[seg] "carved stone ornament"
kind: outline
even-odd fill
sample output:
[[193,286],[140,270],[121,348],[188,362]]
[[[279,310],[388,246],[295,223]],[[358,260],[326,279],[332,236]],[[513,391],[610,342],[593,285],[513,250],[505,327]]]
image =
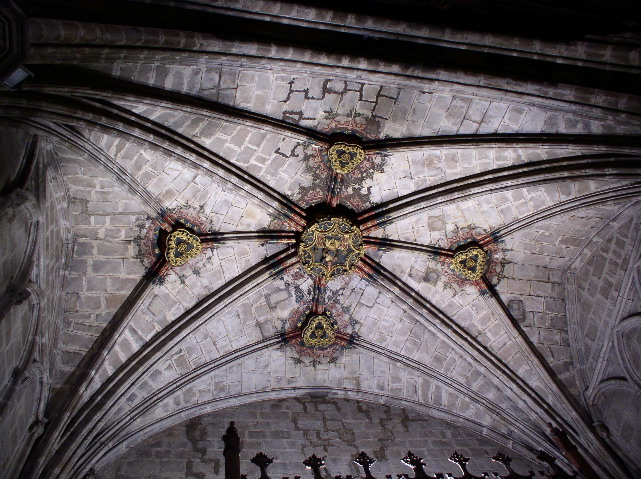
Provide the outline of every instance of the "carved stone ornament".
[[338,173],[345,174],[352,171],[362,162],[365,157],[365,153],[361,146],[354,144],[349,144],[342,142],[338,142],[331,146],[328,151],[328,155],[332,169]]
[[22,304],[31,297],[31,292],[27,288],[14,284],[10,284],[4,294],[10,299],[11,304],[18,305]]
[[377,462],[363,451],[360,451],[356,458],[352,461],[361,466],[364,470],[366,479],[375,479],[370,470],[372,465]]
[[459,466],[463,465],[467,465],[468,461],[469,463],[469,458],[464,456],[464,455],[459,453],[456,451],[449,457],[449,461],[459,465]]
[[496,455],[491,458],[491,460],[502,464],[506,466],[509,466],[512,461],[512,458],[498,451]]
[[610,431],[608,427],[602,422],[598,421],[592,424],[592,425],[596,432],[599,436],[600,437],[604,439],[608,439],[610,436]]
[[331,346],[335,341],[337,328],[330,318],[325,315],[318,315],[310,318],[307,325],[303,330],[302,334],[303,342],[306,347],[317,348],[325,348]]
[[486,253],[479,247],[474,246],[457,253],[452,257],[450,266],[453,271],[460,276],[466,279],[474,281],[479,280],[484,274],[488,258]]
[[349,274],[364,254],[365,250],[361,233],[359,229],[349,221],[343,218],[334,217],[323,219],[305,230],[302,235],[299,246],[299,258],[305,271],[313,276],[329,280],[340,275]]
[[258,452],[250,461],[256,465],[260,468],[261,474],[259,479],[270,479],[267,474],[266,470],[269,465],[273,463],[273,458],[270,458],[262,452]]
[[376,460],[372,458],[363,451],[360,451],[359,453],[353,461],[355,463],[361,466],[361,467],[369,469],[373,464],[377,462]]
[[322,479],[322,475],[320,473],[320,468],[324,467],[325,463],[324,458],[320,458],[313,454],[313,455],[304,460],[303,463],[306,467],[312,470],[314,475],[314,479]]
[[425,462],[424,464],[423,460],[424,459],[417,456],[410,451],[408,451],[407,455],[403,457],[401,461],[405,464],[411,467],[416,467],[425,466]]
[[168,262],[174,266],[180,266],[184,264],[190,259],[198,255],[202,249],[201,241],[198,237],[183,229],[172,232],[167,238],[167,247],[165,255]]

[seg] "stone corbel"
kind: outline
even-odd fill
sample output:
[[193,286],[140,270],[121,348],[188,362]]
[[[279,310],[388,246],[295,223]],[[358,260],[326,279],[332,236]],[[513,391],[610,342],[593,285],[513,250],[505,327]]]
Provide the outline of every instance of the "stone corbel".
[[[40,212],[36,205],[37,203],[35,197],[29,192],[20,188],[14,188],[2,196],[0,196],[0,211],[3,215],[8,214],[8,211],[12,209],[17,209],[27,205],[27,211],[31,220],[40,219]],[[10,225],[15,215],[8,216]]]
[[28,367],[23,369],[19,368],[15,368],[12,375],[12,383],[19,389],[31,384],[36,380],[46,380],[48,376],[41,363],[37,359],[33,359],[31,363]]
[[5,317],[13,306],[22,304],[31,297],[31,292],[25,287],[14,284],[10,284],[2,294],[0,297],[0,322]]
[[608,427],[603,422],[599,421],[592,423],[593,427],[599,437],[606,440],[610,438],[610,431]]
[[38,235],[38,230],[42,215],[34,196],[27,191],[17,188],[7,195],[0,198],[0,216],[8,223],[3,226],[9,227],[20,210],[26,215],[29,222],[29,227],[25,234],[25,241],[27,245],[21,264],[8,286],[0,295],[0,322],[14,305],[21,305],[31,296],[30,289],[31,282],[29,281],[32,271]]

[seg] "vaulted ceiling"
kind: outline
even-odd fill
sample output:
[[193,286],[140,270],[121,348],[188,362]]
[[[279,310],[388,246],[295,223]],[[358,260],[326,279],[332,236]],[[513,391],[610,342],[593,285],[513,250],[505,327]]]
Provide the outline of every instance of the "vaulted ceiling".
[[[455,449],[463,430],[477,448],[499,447],[532,468],[539,449],[570,465],[549,437],[549,423],[565,431],[600,477],[633,477],[641,471],[640,344],[641,141],[640,42],[638,23],[621,21],[636,10],[626,5],[598,23],[599,8],[575,15],[550,6],[550,31],[514,33],[513,22],[524,15],[525,4],[517,3],[500,14],[481,4],[470,12],[463,1],[451,5],[371,2],[371,10],[340,11],[340,6],[310,2],[118,2],[108,7],[93,2],[29,1],[22,4],[30,42],[25,65],[34,75],[18,89],[0,94],[3,181],[2,340],[2,465],[11,477],[73,478],[130,463],[135,445],[152,436],[161,442],[206,415],[252,427],[251,410],[287,410],[311,395],[310,404],[335,398],[334,407],[398,418],[404,413],[436,430],[451,430],[442,447]],[[325,216],[347,218],[363,236],[364,255],[349,273],[324,280],[309,274],[300,262],[298,245],[303,231]],[[196,236],[203,250],[179,266],[167,261],[167,236],[180,228]],[[308,314],[327,313],[337,331],[329,346],[313,347],[300,336]],[[334,171],[328,151],[337,140],[355,143],[365,154],[351,172]],[[455,265],[486,261],[473,278]],[[545,15],[546,2],[535,3],[531,15]],[[570,18],[577,21],[564,32],[557,28]],[[482,256],[459,256],[474,246]],[[488,25],[471,28],[476,16]]]

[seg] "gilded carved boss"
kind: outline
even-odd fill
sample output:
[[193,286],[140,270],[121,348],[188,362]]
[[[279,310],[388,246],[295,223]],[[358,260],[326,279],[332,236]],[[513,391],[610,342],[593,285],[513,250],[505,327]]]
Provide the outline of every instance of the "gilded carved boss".
[[302,235],[299,246],[299,257],[304,270],[311,275],[329,280],[337,276],[350,273],[365,252],[362,235],[359,229],[349,221],[343,218],[332,217],[323,219],[305,230]]
[[338,173],[345,174],[352,171],[362,162],[365,157],[364,150],[358,145],[339,142],[331,146],[328,151],[328,155],[332,169]]
[[306,347],[319,348],[325,348],[332,345],[336,338],[337,326],[325,315],[317,315],[310,318],[307,325],[302,332],[302,336],[303,342]]
[[165,256],[169,263],[174,266],[180,266],[184,264],[190,259],[198,255],[201,251],[202,247],[200,239],[196,236],[184,229],[180,229],[170,234],[167,238],[167,246]]
[[474,246],[462,251],[456,253],[452,259],[450,266],[453,271],[460,276],[466,279],[474,281],[481,279],[481,278],[485,271],[487,262],[487,254],[479,247]]

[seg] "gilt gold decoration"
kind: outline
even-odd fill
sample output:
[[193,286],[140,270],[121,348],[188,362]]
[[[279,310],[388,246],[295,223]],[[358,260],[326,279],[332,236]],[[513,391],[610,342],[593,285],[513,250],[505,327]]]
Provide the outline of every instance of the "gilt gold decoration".
[[364,254],[365,250],[361,233],[359,229],[345,218],[332,217],[323,219],[305,230],[302,235],[299,246],[299,258],[305,271],[311,275],[329,280],[340,275],[349,274]]
[[358,145],[339,142],[331,146],[328,151],[328,155],[332,169],[338,173],[345,174],[352,171],[362,162],[365,157],[364,149]]
[[307,347],[316,348],[324,348],[332,345],[336,338],[336,332],[337,328],[333,322],[325,315],[317,315],[310,318],[307,325],[303,330],[302,336],[304,345]]
[[168,262],[174,266],[180,266],[184,264],[190,259],[198,255],[202,249],[201,241],[197,236],[184,229],[180,229],[173,232],[167,237],[167,246],[165,255]]
[[482,275],[484,274],[487,262],[487,254],[479,247],[473,246],[463,251],[456,253],[452,259],[450,266],[453,271],[460,276],[466,279],[475,281],[481,279]]

